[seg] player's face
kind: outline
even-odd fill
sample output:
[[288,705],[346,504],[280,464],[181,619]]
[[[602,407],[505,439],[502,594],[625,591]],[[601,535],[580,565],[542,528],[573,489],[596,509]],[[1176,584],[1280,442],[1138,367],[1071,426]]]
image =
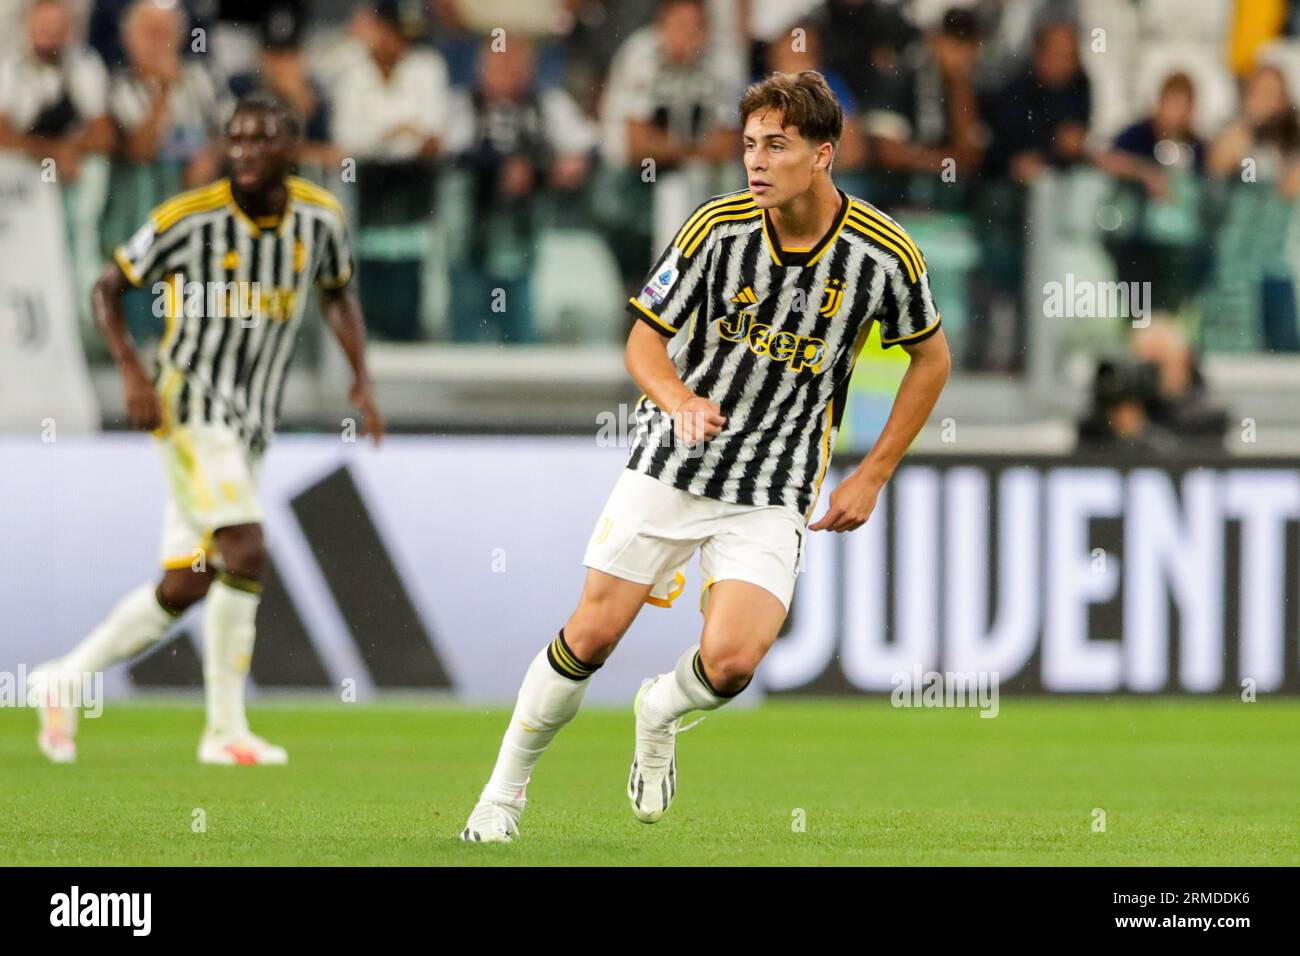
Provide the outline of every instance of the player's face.
[[829,160],[829,147],[825,150],[803,138],[796,128],[783,126],[781,114],[773,109],[750,114],[744,129],[744,158],[750,190],[759,208],[773,208],[810,189],[817,168]]
[[259,191],[286,175],[290,168],[292,153],[292,139],[287,130],[281,128],[281,120],[274,115],[257,111],[236,112],[227,127],[226,146],[226,162],[232,182],[243,191]]

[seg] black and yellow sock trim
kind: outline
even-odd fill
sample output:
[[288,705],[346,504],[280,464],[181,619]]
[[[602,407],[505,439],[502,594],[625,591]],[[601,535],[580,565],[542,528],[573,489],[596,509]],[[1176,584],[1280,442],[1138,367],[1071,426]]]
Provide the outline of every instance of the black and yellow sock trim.
[[260,595],[262,591],[262,583],[254,579],[243,577],[224,570],[217,570],[216,577],[219,582],[237,590],[256,595]]
[[746,689],[752,678],[737,690],[731,693],[723,693],[717,690],[710,682],[703,666],[700,652],[696,651],[692,663],[693,672],[702,685],[714,696],[724,699],[730,699],[736,697]]
[[593,665],[583,662],[574,654],[565,641],[563,628],[547,648],[547,659],[554,670],[562,676],[572,680],[579,681],[589,678],[601,665]]

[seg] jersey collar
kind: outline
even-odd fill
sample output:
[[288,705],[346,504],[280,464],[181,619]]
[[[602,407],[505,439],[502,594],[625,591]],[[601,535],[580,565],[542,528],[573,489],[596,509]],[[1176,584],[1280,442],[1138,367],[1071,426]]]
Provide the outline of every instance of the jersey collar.
[[814,246],[798,248],[782,248],[768,209],[764,209],[762,213],[763,233],[774,264],[778,266],[798,266],[813,265],[839,234],[845,224],[850,206],[846,195],[842,190],[836,189],[841,199],[841,204],[830,229]]
[[235,216],[244,223],[254,237],[260,236],[263,231],[271,231],[282,234],[293,217],[293,207],[294,201],[293,192],[286,182],[286,203],[282,214],[273,220],[263,217],[254,220],[239,206],[234,197],[230,180],[227,178],[222,181],[224,200]]

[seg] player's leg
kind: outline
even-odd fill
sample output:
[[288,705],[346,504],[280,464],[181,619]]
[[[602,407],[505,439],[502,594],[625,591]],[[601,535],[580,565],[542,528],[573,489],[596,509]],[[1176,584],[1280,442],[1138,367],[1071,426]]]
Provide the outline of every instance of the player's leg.
[[588,572],[579,604],[549,647],[534,658],[525,677],[493,774],[461,836],[474,841],[510,840],[516,835],[530,775],[546,746],[579,709],[591,675],[605,662],[648,598],[660,603],[675,594],[668,582],[678,580],[676,572],[692,555],[700,540],[680,535],[679,528],[689,525],[690,496],[658,480],[625,470],[615,485],[596,524],[583,559]]
[[163,637],[170,624],[187,608],[203,598],[212,576],[206,571],[196,573],[187,568],[165,570],[160,582],[141,585],[126,594],[103,621],[92,630],[89,635],[63,656],[42,665],[40,669],[71,675],[89,674],[102,671],[116,663],[134,656]]
[[776,639],[788,613],[802,549],[803,519],[791,509],[776,507],[750,508],[720,505],[715,523],[720,530],[702,546],[701,567],[707,581],[703,597],[705,621],[700,644],[684,651],[673,670],[644,682],[633,707],[636,714],[636,749],[627,789],[635,816],[650,824],[662,818],[679,787],[674,745],[684,716],[692,711],[714,711],[739,695],[748,685],[758,665]]
[[692,667],[705,687],[716,697],[729,700],[739,695],[750,683],[758,665],[774,643],[788,614],[786,606],[767,588],[743,580],[724,580],[713,584],[696,665],[693,660]]
[[204,671],[206,710],[206,724],[199,752],[201,762],[221,764],[281,764],[287,762],[286,752],[251,733],[245,711],[245,688],[256,635],[256,617],[262,590],[261,580],[266,554],[261,523],[251,522],[219,528],[213,535],[223,563],[209,591],[204,610]]
[[508,841],[518,834],[518,825],[526,800],[526,788],[535,766],[555,736],[578,713],[592,674],[605,662],[642,607],[652,586],[625,580],[595,569],[589,569],[579,603],[557,636],[532,661],[526,673],[493,770],[462,833],[462,839],[475,842]]
[[693,711],[713,711],[728,703],[747,687],[760,661],[774,642],[786,617],[786,607],[769,590],[746,581],[727,580],[713,583],[700,644],[685,650],[672,670],[644,683],[635,706],[637,718],[636,754],[629,777],[629,797],[635,814],[642,822],[653,823],[663,817],[677,792],[675,741],[683,716]]
[[72,762],[76,755],[77,709],[70,704],[86,699],[78,686],[90,675],[99,673],[119,662],[132,658],[163,638],[176,618],[205,595],[213,576],[207,566],[202,534],[189,527],[170,500],[165,512],[162,548],[164,571],[160,582],[144,584],[127,593],[92,632],[65,655],[41,665],[32,673],[30,681],[39,696],[38,713],[39,719],[38,746],[54,762]]
[[205,600],[203,623],[203,666],[205,686],[206,721],[198,752],[199,762],[221,764],[279,764],[288,761],[283,749],[271,745],[250,732],[245,715],[244,690],[254,645],[256,614],[260,600],[262,571],[266,558],[257,488],[260,455],[250,449],[232,427],[218,421],[173,428],[163,446],[171,492],[178,509],[192,525],[209,531],[218,558],[211,562],[216,570]]

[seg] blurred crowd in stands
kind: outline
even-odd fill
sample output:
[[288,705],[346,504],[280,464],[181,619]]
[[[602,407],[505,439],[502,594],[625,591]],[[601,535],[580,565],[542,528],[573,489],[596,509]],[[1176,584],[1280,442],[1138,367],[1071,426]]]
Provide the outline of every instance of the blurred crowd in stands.
[[1079,282],[1149,283],[1145,309],[1164,318],[1136,335],[1129,314],[1082,320],[1052,338],[1058,350],[1083,347],[1108,358],[1098,373],[1098,395],[1159,394],[1169,427],[1206,427],[1206,414],[1169,412],[1170,394],[1200,403],[1198,357],[1206,351],[1297,353],[1295,200],[1300,192],[1300,0],[382,0],[374,5],[322,0],[0,0],[0,148],[54,161],[68,193],[81,193],[67,226],[82,286],[110,252],[163,198],[221,174],[214,144],[226,109],[240,93],[266,88],[289,102],[305,120],[302,172],[339,192],[351,213],[360,292],[374,337],[398,342],[619,342],[627,330],[619,303],[696,202],[743,185],[736,103],[746,83],[769,71],[820,70],[840,96],[848,119],[834,168],[839,184],[897,216],[925,249],[941,311],[963,369],[1004,373],[1025,371],[1042,312],[1042,282],[1075,272]]

